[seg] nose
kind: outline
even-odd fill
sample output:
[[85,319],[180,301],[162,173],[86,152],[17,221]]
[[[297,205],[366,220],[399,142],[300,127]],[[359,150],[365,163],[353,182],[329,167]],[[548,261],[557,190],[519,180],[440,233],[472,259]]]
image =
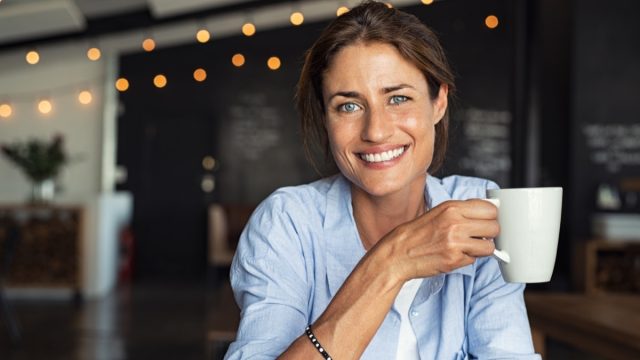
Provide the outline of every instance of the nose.
[[369,108],[366,114],[361,136],[362,140],[369,142],[381,143],[392,136],[394,129],[393,121],[389,115],[382,109],[377,109]]

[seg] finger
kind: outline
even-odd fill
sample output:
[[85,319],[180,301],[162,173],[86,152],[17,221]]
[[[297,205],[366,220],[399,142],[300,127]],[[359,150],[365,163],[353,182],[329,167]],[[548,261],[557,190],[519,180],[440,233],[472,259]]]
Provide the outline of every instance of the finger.
[[464,217],[468,219],[476,219],[493,220],[497,219],[498,213],[497,207],[493,204],[487,201],[480,199],[470,199],[462,202],[461,212]]
[[494,238],[498,236],[500,231],[500,227],[497,220],[479,220],[469,220],[464,223],[463,228],[464,233],[468,234],[468,237],[475,238]]
[[462,250],[466,255],[474,257],[481,257],[488,256],[492,255],[495,249],[495,245],[493,240],[487,239],[470,239],[463,241],[460,245]]

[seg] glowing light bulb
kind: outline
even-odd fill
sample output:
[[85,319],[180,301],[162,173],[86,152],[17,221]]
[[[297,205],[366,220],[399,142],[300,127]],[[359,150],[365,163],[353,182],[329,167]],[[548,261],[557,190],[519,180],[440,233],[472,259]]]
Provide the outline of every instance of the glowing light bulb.
[[48,100],[41,100],[38,104],[38,109],[40,112],[41,113],[45,115],[50,113],[52,110],[52,103]]
[[167,78],[163,74],[159,74],[155,76],[153,81],[154,85],[158,88],[164,88],[167,84]]
[[196,37],[197,41],[201,43],[205,43],[209,41],[211,36],[208,30],[204,29],[200,29],[196,34]]
[[205,70],[201,68],[199,68],[195,70],[193,74],[194,79],[199,82],[203,82],[207,78],[207,74]]
[[245,63],[245,59],[244,55],[238,53],[238,54],[233,55],[232,60],[232,64],[237,67],[240,67],[244,65]]
[[349,8],[345,6],[340,6],[337,10],[336,15],[339,16],[340,16],[348,12],[349,10]]
[[12,107],[8,104],[0,104],[0,117],[5,118],[7,118],[11,116],[13,111]]
[[302,24],[304,21],[304,16],[301,12],[297,11],[295,12],[293,12],[290,16],[290,21],[294,26],[298,26]]
[[422,3],[426,5],[430,5],[435,1],[433,0],[421,0]]
[[129,81],[125,78],[120,78],[116,80],[115,85],[116,89],[121,92],[127,91],[129,88]]
[[281,66],[281,61],[278,57],[274,56],[273,56],[269,58],[267,62],[267,66],[272,70],[278,70]]
[[82,90],[78,95],[78,100],[81,104],[86,105],[90,104],[92,101],[92,94],[91,92],[87,90]]
[[244,35],[249,37],[254,35],[256,33],[256,29],[255,25],[249,22],[246,22],[242,27],[242,32]]
[[100,49],[96,47],[91,47],[93,48],[88,49],[87,54],[88,59],[89,59],[92,61],[96,61],[100,59],[101,57],[101,53]]
[[27,53],[25,58],[28,64],[34,65],[38,63],[40,59],[39,53],[37,51],[33,50]]
[[145,38],[142,43],[142,47],[145,51],[150,52],[154,50],[156,46],[154,39],[150,38]]
[[485,18],[485,25],[490,29],[494,29],[499,25],[499,21],[497,17],[494,15],[490,15]]

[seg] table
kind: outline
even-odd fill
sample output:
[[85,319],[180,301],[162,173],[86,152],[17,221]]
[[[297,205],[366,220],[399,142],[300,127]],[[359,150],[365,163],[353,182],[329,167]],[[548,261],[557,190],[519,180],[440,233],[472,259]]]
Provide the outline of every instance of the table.
[[544,293],[526,292],[525,297],[536,351],[544,357],[546,338],[550,338],[573,346],[585,352],[613,359],[640,359],[640,295],[606,294],[591,295],[563,293]]

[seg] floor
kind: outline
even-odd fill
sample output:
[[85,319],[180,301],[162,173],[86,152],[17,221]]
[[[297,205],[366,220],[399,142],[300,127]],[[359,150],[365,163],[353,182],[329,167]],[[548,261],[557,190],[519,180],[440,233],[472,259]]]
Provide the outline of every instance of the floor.
[[204,284],[153,284],[149,285],[122,288],[102,300],[87,300],[80,304],[68,299],[42,300],[14,299],[10,301],[21,326],[22,340],[15,345],[10,341],[4,324],[0,322],[0,359],[7,360],[104,360],[145,359],[210,359],[221,358],[225,343],[212,346],[206,338],[207,328],[212,321],[212,309],[216,311],[216,295],[221,289],[206,288]]
[[[12,344],[8,337],[4,324],[0,322],[0,360],[146,360],[181,359],[213,360],[222,359],[228,343],[224,340],[230,335],[224,332],[237,326],[237,310],[231,300],[229,286],[214,286],[195,283],[182,284],[151,284],[120,288],[111,295],[101,300],[86,300],[81,303],[74,303],[71,299],[43,300],[12,299],[11,303],[20,322],[23,339],[17,344]],[[548,343],[548,359],[598,359],[559,343]],[[207,338],[208,329],[219,329],[217,339]]]

